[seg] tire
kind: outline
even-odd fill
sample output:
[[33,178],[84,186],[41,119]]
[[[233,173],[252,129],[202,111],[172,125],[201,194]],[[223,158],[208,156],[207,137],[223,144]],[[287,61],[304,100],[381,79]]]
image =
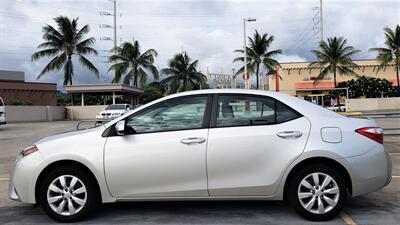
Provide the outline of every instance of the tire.
[[[74,222],[82,220],[94,212],[99,205],[100,202],[98,190],[95,182],[88,172],[77,166],[61,166],[51,171],[43,178],[38,191],[38,200],[47,215],[58,222]],[[60,212],[56,212],[58,208]]]
[[[287,194],[287,198],[291,206],[304,218],[314,221],[324,221],[329,220],[337,216],[344,206],[347,196],[347,188],[346,183],[341,173],[337,171],[334,168],[321,164],[311,165],[303,168],[294,175],[290,182]],[[328,182],[324,182],[327,177]]]

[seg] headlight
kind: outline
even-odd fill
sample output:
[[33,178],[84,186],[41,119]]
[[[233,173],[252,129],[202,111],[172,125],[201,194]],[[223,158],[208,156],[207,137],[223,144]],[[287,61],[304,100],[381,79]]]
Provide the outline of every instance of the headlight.
[[120,113],[114,113],[111,115],[116,116],[120,116]]
[[23,157],[27,156],[33,153],[38,151],[38,148],[35,146],[30,146],[21,151],[20,155]]

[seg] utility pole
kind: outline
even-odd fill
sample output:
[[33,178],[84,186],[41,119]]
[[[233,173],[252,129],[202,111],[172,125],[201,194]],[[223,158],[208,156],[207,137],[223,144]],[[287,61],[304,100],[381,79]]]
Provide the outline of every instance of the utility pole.
[[320,40],[322,43],[323,39],[323,9],[322,0],[320,0],[320,11],[319,9],[320,13]]
[[249,18],[247,19],[243,19],[244,38],[244,76],[245,80],[247,78],[244,83],[245,83],[245,88],[250,90],[251,86],[250,76],[248,76],[247,71],[247,45],[246,41],[247,37],[246,32],[246,22],[253,22],[257,20],[253,18]]
[[113,0],[113,23],[114,27],[113,25],[114,31],[114,50],[117,46],[117,24],[116,20],[117,16],[116,4],[116,0]]
[[248,80],[246,79],[250,79],[247,76],[247,52],[246,35],[246,19],[243,19],[244,37],[244,77],[246,80],[244,81],[245,85],[245,89],[249,89],[248,86]]

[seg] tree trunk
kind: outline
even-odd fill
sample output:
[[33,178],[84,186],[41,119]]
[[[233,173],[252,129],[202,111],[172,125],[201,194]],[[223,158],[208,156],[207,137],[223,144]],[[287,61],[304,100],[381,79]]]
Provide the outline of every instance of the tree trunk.
[[135,68],[134,80],[133,85],[135,87],[137,87],[137,80],[138,76],[137,78],[138,74],[137,68]]
[[336,89],[337,85],[336,76],[336,65],[333,70],[334,76],[334,85],[335,91],[334,89],[335,94],[336,102],[337,100],[338,111],[342,112],[341,111],[340,102],[339,95],[338,91]]
[[257,81],[256,84],[257,90],[259,90],[259,65],[261,64],[257,63],[256,76]]
[[395,66],[397,81],[397,96],[400,96],[400,86],[399,71],[399,67],[397,63],[395,62],[396,65]]
[[[71,57],[69,54],[68,58],[68,62],[67,60],[68,66],[68,72],[69,82],[71,86],[72,84],[72,71],[69,69],[71,69],[70,67],[70,63],[72,63],[71,61]],[[71,92],[71,103],[72,107],[74,104],[73,95]]]

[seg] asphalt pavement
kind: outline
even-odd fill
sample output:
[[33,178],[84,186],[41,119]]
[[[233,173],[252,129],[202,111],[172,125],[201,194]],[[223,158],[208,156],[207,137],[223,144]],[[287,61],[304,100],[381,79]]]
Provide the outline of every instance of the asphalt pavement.
[[[358,197],[349,199],[346,206],[340,216],[328,222],[312,222],[305,220],[299,216],[284,202],[280,201],[190,201],[182,202],[153,202],[119,203],[106,204],[101,207],[96,214],[87,220],[76,224],[399,224],[400,218],[400,135],[385,136],[385,145],[391,156],[393,165],[393,173],[392,182],[386,187],[379,191]],[[11,168],[16,155],[21,149],[38,140],[49,135],[75,129],[77,122],[63,121],[59,122],[23,123],[8,124],[0,127],[0,224],[55,224],[55,222],[46,216],[40,207],[34,207],[30,205],[12,201],[7,198],[8,184],[8,179]],[[393,127],[400,123],[400,119],[390,119],[394,121],[377,121],[384,126],[389,125]]]

